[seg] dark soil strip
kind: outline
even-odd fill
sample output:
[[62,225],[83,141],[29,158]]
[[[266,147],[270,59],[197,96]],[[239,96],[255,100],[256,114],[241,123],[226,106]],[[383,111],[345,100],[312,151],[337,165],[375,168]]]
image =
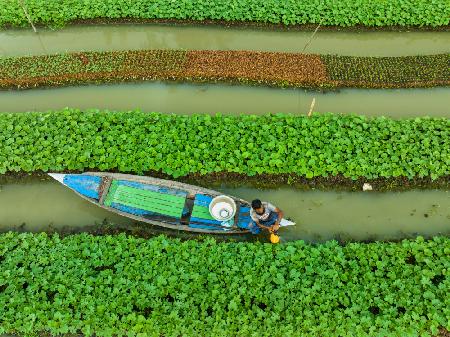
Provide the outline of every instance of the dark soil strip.
[[30,88],[95,83],[109,83],[163,80],[180,82],[244,84],[284,87],[294,87],[324,89],[334,89],[340,87],[379,88],[402,88],[444,86],[450,85],[450,54],[404,57],[362,57],[309,55],[296,53],[285,53],[242,51],[192,51],[170,50],[148,50],[143,51],[91,52],[23,57],[13,57],[0,59],[0,89],[25,89]]
[[[257,29],[268,30],[295,31],[313,31],[317,28],[317,24],[288,25],[248,21],[201,20],[163,19],[150,19],[128,18],[119,18],[115,19],[107,18],[97,18],[95,19],[76,19],[65,24],[70,25],[97,25],[102,24],[106,25],[119,24],[159,24],[185,26],[217,26],[226,28],[237,27]],[[434,27],[425,25],[421,26],[375,26],[371,27],[362,25],[358,25],[346,27],[336,26],[331,25],[329,26],[321,26],[320,31],[364,32],[383,31],[404,32],[419,31],[446,32],[450,31],[450,25]],[[18,29],[14,26],[6,25],[2,28],[9,29]],[[34,24],[38,28],[44,28],[48,25]]]
[[[203,175],[197,174],[192,174],[178,178],[159,172],[147,172],[143,175],[177,181],[214,189],[225,185],[231,187],[277,188],[285,186],[289,186],[302,190],[309,190],[313,189],[326,190],[355,191],[361,191],[364,183],[370,183],[374,191],[402,191],[414,189],[442,189],[446,190],[450,188],[450,176],[441,177],[433,181],[430,177],[410,179],[403,177],[369,179],[361,178],[354,180],[339,175],[330,177],[316,177],[311,179],[291,174],[282,174],[276,175],[264,174],[253,176],[248,176],[236,173],[229,173],[223,172]],[[23,172],[9,173],[0,175],[0,185],[10,183],[26,183],[40,179],[44,181],[53,179],[44,172],[40,171],[31,173]],[[64,173],[82,173],[77,171],[64,171]],[[92,172],[101,171],[97,169],[91,169]],[[109,172],[119,172],[116,170],[109,170]],[[126,173],[133,174],[133,172],[127,172]]]

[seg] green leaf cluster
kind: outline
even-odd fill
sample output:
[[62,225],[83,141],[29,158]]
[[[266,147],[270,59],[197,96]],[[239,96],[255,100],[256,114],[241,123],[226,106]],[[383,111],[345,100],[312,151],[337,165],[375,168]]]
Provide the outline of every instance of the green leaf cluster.
[[385,86],[387,82],[394,87],[416,86],[417,82],[433,84],[446,83],[450,80],[450,54],[441,54],[439,55],[405,56],[406,57],[363,57],[331,55],[320,55],[326,67],[329,78],[333,81],[337,81],[342,84],[348,83],[351,87],[353,83],[365,83],[364,87],[376,87]]
[[44,78],[50,81],[56,77],[62,81],[66,75],[78,75],[81,73],[95,73],[110,74],[118,76],[117,72],[126,73],[130,73],[131,76],[136,73],[158,73],[163,74],[169,71],[178,71],[182,69],[186,58],[186,51],[178,50],[146,50],[144,51],[83,52],[73,53],[66,53],[47,55],[16,57],[0,57],[0,80],[5,79],[17,79]]
[[428,177],[435,178],[449,176],[450,152],[450,120],[445,118],[422,118],[395,120],[382,117],[371,118],[357,115],[317,114],[310,117],[285,114],[257,116],[196,115],[188,116],[134,111],[116,112],[89,110],[64,109],[58,112],[0,113],[0,173],[13,172],[84,170],[97,169],[101,171],[116,170],[140,174],[150,171],[159,171],[177,178],[191,173],[204,174],[219,172],[237,173],[252,176],[259,174],[294,174],[308,178],[342,175],[348,178]]
[[[393,1],[381,0],[287,0],[283,1],[275,0],[179,0],[175,1],[159,0],[61,0],[57,1],[39,0],[25,0],[24,2],[32,19],[36,23],[47,25],[63,25],[71,21],[91,19],[142,19],[211,20],[236,21],[268,23],[288,25],[303,24],[312,24],[333,25],[345,27],[361,25],[374,27],[379,26],[430,26],[434,27],[448,25],[450,21],[450,7],[447,0],[397,0]],[[25,26],[29,24],[18,0],[3,0],[0,9],[0,26]]]
[[316,246],[306,244],[302,241],[280,245],[256,243],[217,243],[212,238],[205,241],[169,239],[163,236],[147,240],[122,235],[112,236],[73,235],[62,238],[57,235],[37,234],[20,234],[9,232],[0,236],[0,332],[31,336],[41,333],[110,336],[326,336],[435,336],[439,327],[450,329],[450,297],[450,238],[438,237],[427,241],[421,238],[394,243],[356,243],[340,246],[334,241]]

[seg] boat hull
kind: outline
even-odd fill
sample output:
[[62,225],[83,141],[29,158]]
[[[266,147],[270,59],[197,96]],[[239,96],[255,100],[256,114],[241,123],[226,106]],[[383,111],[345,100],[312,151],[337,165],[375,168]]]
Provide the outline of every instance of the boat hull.
[[[222,223],[212,218],[207,210],[210,200],[222,194],[216,191],[192,185],[157,178],[105,172],[87,172],[80,174],[64,174],[50,173],[49,175],[64,185],[70,188],[82,198],[106,210],[137,221],[171,229],[198,233],[213,234],[250,234],[250,206],[249,202],[239,198],[231,197],[239,207],[233,220],[226,223]],[[293,225],[293,222],[283,219],[280,225],[285,226]]]

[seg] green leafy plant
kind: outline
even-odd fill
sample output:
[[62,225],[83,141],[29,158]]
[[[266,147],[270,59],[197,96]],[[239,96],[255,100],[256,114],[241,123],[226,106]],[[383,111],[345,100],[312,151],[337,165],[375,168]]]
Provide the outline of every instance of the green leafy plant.
[[316,114],[310,117],[281,114],[260,116],[248,115],[235,116],[209,115],[182,116],[173,114],[145,113],[137,111],[115,112],[88,110],[65,109],[59,112],[0,114],[0,173],[13,172],[84,170],[95,168],[102,171],[115,170],[140,174],[149,171],[159,171],[177,178],[191,173],[208,174],[219,172],[227,172],[253,176],[257,174],[294,174],[308,178],[342,175],[349,178],[428,177],[435,178],[449,176],[450,152],[450,120],[445,118],[423,118],[396,120],[383,117],[371,118],[354,115]]
[[46,332],[52,335],[73,334],[108,336],[287,336],[425,336],[436,335],[439,327],[450,329],[449,319],[448,290],[450,286],[450,238],[438,237],[428,241],[421,238],[394,243],[356,243],[340,246],[334,241],[315,246],[306,244],[302,241],[279,245],[255,243],[217,243],[213,239],[181,241],[162,236],[147,240],[122,235],[114,236],[71,235],[63,238],[44,234],[19,234],[9,232],[0,236],[0,332],[31,336]]
[[448,85],[450,82],[450,54],[397,57],[361,57],[330,55],[321,55],[321,58],[326,66],[328,76],[330,81],[335,81],[335,85],[339,87],[343,86],[348,87],[356,86],[360,87],[377,88],[391,88],[425,86],[428,87],[439,85]]
[[[346,0],[334,1],[312,0],[293,0],[281,2],[277,0],[183,0],[177,1],[155,0],[136,0],[132,1],[114,0],[87,0],[81,1],[61,0],[57,1],[37,0],[26,0],[24,2],[33,21],[38,24],[62,26],[67,23],[79,20],[100,19],[116,20],[121,19],[157,19],[194,20],[199,21],[208,20],[237,21],[267,23],[289,25],[313,24],[332,25],[345,27],[361,25],[373,27],[388,26],[447,26],[450,21],[450,7],[447,0],[399,0],[395,1],[373,0]],[[3,0],[0,9],[0,26],[25,26],[30,25],[18,1],[14,0]]]

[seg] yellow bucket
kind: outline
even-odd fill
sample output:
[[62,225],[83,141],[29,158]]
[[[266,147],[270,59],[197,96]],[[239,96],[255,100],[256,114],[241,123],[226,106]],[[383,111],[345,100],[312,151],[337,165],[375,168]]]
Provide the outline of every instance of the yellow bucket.
[[274,243],[275,244],[280,242],[280,238],[277,234],[273,233],[270,234],[270,239],[271,243]]

